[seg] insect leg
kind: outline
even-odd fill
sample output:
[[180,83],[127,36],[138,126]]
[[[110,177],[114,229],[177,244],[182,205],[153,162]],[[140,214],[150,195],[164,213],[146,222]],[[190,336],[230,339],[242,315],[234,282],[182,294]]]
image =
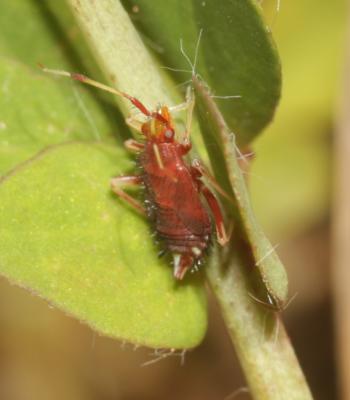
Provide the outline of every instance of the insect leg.
[[131,116],[130,116],[125,119],[126,124],[130,127],[143,134],[142,129],[143,122],[138,120]]
[[215,223],[218,243],[223,247],[229,240],[224,224],[223,216],[219,205],[218,201],[214,195],[209,189],[209,188],[202,183],[200,189],[206,200],[213,215]]
[[174,272],[174,277],[179,280],[182,280],[185,275],[187,270],[193,265],[194,259],[192,256],[184,254],[175,254],[177,253],[173,254]]
[[142,180],[140,176],[120,176],[112,178],[111,183],[111,188],[113,192],[126,201],[132,206],[139,212],[144,215],[146,214],[144,207],[136,200],[125,192],[120,186],[133,186],[141,184]]
[[186,129],[184,140],[186,142],[184,143],[189,142],[189,138],[191,130],[192,121],[193,117],[193,112],[195,104],[195,99],[192,87],[190,85],[189,87],[186,94],[186,101],[188,104],[187,112]]
[[191,103],[193,99],[192,87],[190,86],[188,86],[186,92],[186,101],[177,105],[168,107],[169,111],[172,113],[185,110],[188,110],[189,106]]
[[186,93],[187,114],[185,131],[183,139],[181,145],[182,149],[182,153],[185,154],[189,152],[192,147],[192,145],[190,141],[190,135],[193,116],[193,112],[195,104],[195,100],[193,92],[192,87],[188,87],[187,94]]
[[[195,179],[198,185],[199,190],[204,196],[213,215],[215,223],[218,241],[220,245],[224,246],[229,240],[229,236],[227,235],[226,230],[224,224],[224,220],[219,203],[215,196],[210,190],[200,179],[203,174],[202,165],[199,160],[194,160],[191,169],[193,178]],[[214,182],[216,180],[213,178]]]
[[250,170],[251,161],[255,159],[255,154],[253,150],[248,146],[243,149],[239,149],[237,150],[238,154],[237,158],[239,166],[243,173],[249,174],[249,168]]
[[181,103],[174,106],[172,106],[168,107],[169,111],[172,113],[177,113],[175,112],[186,110],[188,108],[188,104],[187,101],[182,103]]
[[137,141],[133,139],[129,139],[124,142],[124,146],[125,146],[127,150],[138,153],[144,149],[144,144]]
[[234,200],[220,185],[216,180],[214,176],[210,173],[206,167],[201,161],[197,159],[193,159],[192,164],[192,169],[197,172],[195,172],[196,176],[200,177],[203,176],[210,182],[211,186],[215,188],[215,190],[228,200],[232,202],[234,202]]

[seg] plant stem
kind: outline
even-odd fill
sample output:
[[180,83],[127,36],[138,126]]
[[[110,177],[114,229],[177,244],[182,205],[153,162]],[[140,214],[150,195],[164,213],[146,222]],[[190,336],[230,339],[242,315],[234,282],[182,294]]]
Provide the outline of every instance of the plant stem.
[[[194,79],[201,130],[210,151],[212,163],[219,159],[225,162],[216,174],[216,178],[221,186],[234,196],[233,202],[225,202],[225,211],[235,220],[234,238],[231,242],[231,248],[218,248],[211,258],[211,264],[207,269],[208,279],[220,305],[227,328],[246,376],[253,398],[259,400],[304,400],[313,399],[279,315],[252,298],[249,294],[262,298],[267,295],[268,300],[273,299],[276,309],[283,309],[287,293],[287,280],[284,268],[276,253],[272,255],[273,248],[259,226],[254,216],[245,182],[237,160],[237,149],[234,136],[230,131],[217,106],[206,89],[198,80]],[[212,144],[216,142],[220,144],[215,148]],[[226,187],[228,180],[230,187]],[[263,269],[261,263],[265,263]]]
[[260,305],[249,296],[251,289],[250,283],[247,277],[247,262],[239,255],[243,253],[237,246],[231,250],[227,263],[217,251],[210,265],[207,269],[207,274],[210,285],[219,303],[228,332],[233,343],[248,383],[252,397],[257,400],[302,400],[313,399],[279,315],[274,313]]
[[[145,104],[153,110],[159,103],[170,104],[181,101],[175,90],[166,90],[171,84],[166,85],[166,74],[161,75],[158,68],[143,44],[137,32],[131,23],[128,15],[120,3],[115,0],[101,0],[97,1],[85,0],[67,0],[78,22],[88,41],[97,61],[111,83],[119,89],[141,99]],[[125,113],[131,112],[125,109],[125,105],[130,106],[129,102],[123,100]]]

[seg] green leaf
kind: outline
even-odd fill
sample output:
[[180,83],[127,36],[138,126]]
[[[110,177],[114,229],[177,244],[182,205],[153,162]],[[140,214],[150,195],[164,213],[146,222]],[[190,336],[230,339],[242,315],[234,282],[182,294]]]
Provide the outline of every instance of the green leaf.
[[[164,66],[179,69],[190,69],[189,63],[180,51],[180,39],[182,38],[186,53],[193,63],[200,30],[204,29],[198,49],[198,60],[196,71],[209,86],[215,95],[223,96],[236,95],[242,96],[236,99],[219,99],[219,106],[227,123],[236,134],[238,145],[246,145],[263,129],[272,118],[280,95],[281,77],[279,60],[269,31],[262,18],[256,1],[248,0],[228,0],[219,2],[209,1],[189,1],[181,2],[177,0],[161,1],[138,0],[134,1],[123,1],[135,24],[143,33],[145,43],[155,50]],[[179,83],[188,80],[191,73],[172,72],[174,77]]]
[[4,173],[22,161],[49,145],[74,139],[85,140],[98,140],[117,141],[116,133],[125,138],[126,128],[117,109],[106,102],[105,97],[100,92],[76,85],[69,81],[55,78],[42,73],[38,66],[38,61],[52,67],[91,73],[97,79],[101,76],[68,9],[54,1],[41,2],[20,0],[16,2],[4,0],[3,11],[0,15],[0,77],[1,85],[0,110],[0,175]]
[[[38,60],[50,67],[88,73],[97,68],[92,62],[89,54],[67,8],[50,1],[41,3],[21,1],[16,3],[8,2],[6,10],[0,17],[0,46],[2,53],[0,72],[2,95],[0,101],[0,173],[4,174],[15,167],[11,176],[6,179],[1,187],[1,202],[1,231],[0,272],[14,282],[36,292],[67,312],[86,322],[101,333],[154,347],[194,347],[202,338],[206,328],[206,311],[202,288],[192,279],[185,285],[175,285],[169,260],[160,262],[156,255],[157,249],[152,240],[147,222],[128,210],[128,206],[111,197],[109,186],[110,177],[133,169],[124,150],[101,148],[96,141],[121,145],[120,137],[129,137],[128,130],[117,109],[99,92],[66,80],[43,74],[36,64]],[[75,145],[54,148],[17,168],[18,164],[24,162],[52,144],[59,144],[70,140],[94,142],[91,146]],[[93,191],[79,175],[96,183]],[[131,276],[118,271],[130,271],[130,264],[137,272]],[[111,216],[107,221],[101,222],[101,215]],[[91,76],[98,79],[99,73],[91,72]],[[62,274],[55,270],[59,264]],[[130,72],[129,82],[135,76]],[[15,26],[24,26],[20,31]],[[75,199],[72,205],[68,199]]]
[[48,145],[75,139],[82,140],[99,140],[114,141],[111,133],[117,129],[101,110],[95,100],[83,89],[74,86],[68,81],[60,81],[44,74],[39,69],[34,70],[13,60],[1,57],[0,62],[0,78],[2,82],[2,95],[0,99],[1,114],[0,119],[1,124],[0,135],[0,175],[11,169],[18,163],[23,161]]
[[157,249],[150,238],[151,231],[147,222],[111,193],[109,186],[110,176],[121,174],[133,168],[133,164],[120,149],[104,145],[76,144],[59,145],[47,150],[17,168],[3,180],[0,186],[0,270],[9,280],[36,292],[67,312],[86,322],[103,334],[154,347],[188,348],[200,343],[206,329],[206,310],[201,281],[190,277],[182,284],[177,283],[173,278],[169,260],[160,260],[157,256]]
[[55,67],[72,69],[86,73],[91,73],[97,78],[101,75],[76,24],[72,15],[64,3],[51,0],[40,2],[33,0],[28,1],[20,0],[14,2],[10,0],[2,0],[2,11],[0,15],[0,43],[1,55],[33,68],[37,69],[38,61]]
[[[226,204],[230,214],[235,216],[236,223],[233,235],[239,240],[247,239],[254,262],[253,266],[250,259],[246,267],[256,267],[259,271],[263,282],[270,296],[278,307],[282,307],[288,295],[288,284],[286,272],[273,247],[265,235],[257,221],[252,208],[242,172],[237,159],[237,147],[234,136],[230,131],[223,118],[208,92],[200,81],[194,79],[194,85],[199,112],[201,129],[203,133],[206,146],[211,160],[220,160],[220,169],[217,168],[218,163],[212,163],[216,178],[221,186],[235,201],[234,208],[226,199]],[[240,251],[246,254],[247,250],[245,244]]]

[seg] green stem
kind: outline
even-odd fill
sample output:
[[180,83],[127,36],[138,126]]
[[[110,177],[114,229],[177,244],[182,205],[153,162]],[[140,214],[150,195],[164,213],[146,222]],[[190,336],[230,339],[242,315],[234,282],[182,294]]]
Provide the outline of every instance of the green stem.
[[224,202],[227,214],[235,221],[231,248],[217,249],[211,257],[211,265],[206,269],[209,281],[220,305],[227,328],[246,376],[253,398],[259,400],[308,400],[312,397],[279,315],[255,300],[251,296],[273,300],[274,308],[282,310],[287,294],[287,277],[283,266],[267,238],[262,231],[254,216],[244,179],[238,161],[234,135],[230,131],[218,108],[206,89],[198,79],[194,79],[194,84],[200,123],[212,164],[220,160],[222,164],[219,171],[213,166],[217,181],[234,199],[230,202]]
[[[101,0],[97,1],[85,0],[67,0],[78,22],[88,41],[98,63],[112,85],[123,91],[141,99],[149,108],[154,109],[160,102],[164,104],[173,104],[180,101],[178,94],[173,90],[165,74],[160,74],[159,69],[143,44],[137,32],[130,21],[129,16],[117,0]],[[125,109],[125,103],[130,109],[130,104],[124,101],[125,114],[130,112]]]
[[245,374],[252,397],[257,400],[306,400],[313,399],[279,315],[274,313],[260,305],[249,296],[252,290],[247,274],[247,262],[241,256],[241,250],[237,245],[230,253],[226,262],[217,251],[213,256],[211,264],[207,269],[208,280],[220,306],[226,326]]

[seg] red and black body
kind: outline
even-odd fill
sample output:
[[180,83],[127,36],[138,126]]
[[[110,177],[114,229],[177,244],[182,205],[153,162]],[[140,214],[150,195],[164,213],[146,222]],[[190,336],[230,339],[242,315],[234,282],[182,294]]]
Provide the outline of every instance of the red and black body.
[[[150,112],[136,99],[129,96],[128,99],[147,116],[147,120],[142,122],[131,120],[130,125],[140,131],[145,139],[144,143],[130,139],[125,143],[128,148],[139,153],[139,163],[142,169],[142,174],[134,176],[124,176],[113,178],[112,187],[115,193],[126,200],[139,211],[146,214],[153,220],[157,234],[162,240],[167,250],[172,253],[174,262],[174,276],[178,279],[182,279],[188,269],[195,265],[199,265],[210,242],[212,230],[212,225],[207,208],[203,204],[202,195],[206,200],[214,218],[218,241],[223,246],[228,240],[225,231],[222,214],[217,199],[201,180],[203,170],[199,167],[199,163],[188,165],[183,157],[192,149],[187,134],[182,142],[177,141],[169,109],[165,106],[154,112]],[[141,184],[145,187],[146,209],[133,198],[123,191],[119,186],[126,184],[137,185]]]
[[[200,189],[201,183],[197,181],[191,168],[185,162],[183,158],[183,148],[177,143],[156,143],[157,151],[152,140],[145,144],[144,149],[140,155],[139,161],[143,171],[142,180],[145,186],[146,206],[148,214],[154,221],[156,231],[168,250],[173,253],[175,266],[179,270],[177,276],[186,266],[191,265],[200,261],[209,243],[212,229],[208,212],[202,203],[200,196]],[[160,156],[161,163],[158,162]]]

